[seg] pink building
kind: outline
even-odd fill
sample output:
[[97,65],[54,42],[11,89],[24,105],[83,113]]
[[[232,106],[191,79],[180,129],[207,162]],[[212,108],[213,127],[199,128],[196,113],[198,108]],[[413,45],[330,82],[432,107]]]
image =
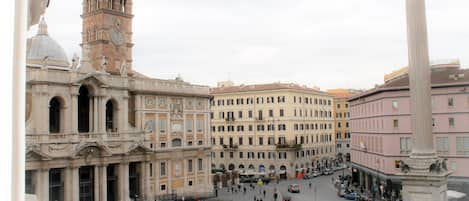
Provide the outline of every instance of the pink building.
[[[351,137],[353,173],[354,181],[364,187],[366,191],[378,190],[387,197],[398,197],[401,188],[399,177],[395,175],[400,170],[398,161],[406,158],[410,152],[412,144],[411,139],[410,108],[408,75],[404,72],[387,79],[384,84],[349,99],[351,107]],[[459,69],[459,64],[432,65],[432,95],[434,148],[441,157],[448,159],[447,166],[453,172],[449,180],[448,188],[469,194],[469,69]]]

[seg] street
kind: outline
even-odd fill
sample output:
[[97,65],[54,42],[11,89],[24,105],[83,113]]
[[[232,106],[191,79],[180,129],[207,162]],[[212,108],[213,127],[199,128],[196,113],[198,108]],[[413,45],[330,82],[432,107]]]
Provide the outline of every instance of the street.
[[[282,181],[278,184],[273,182],[260,188],[256,185],[256,189],[251,189],[247,183],[241,183],[241,191],[235,192],[231,192],[231,187],[230,189],[224,188],[218,191],[218,197],[210,200],[211,201],[255,201],[255,197],[264,201],[273,201],[273,192],[276,187],[281,193],[290,195],[293,201],[344,201],[345,199],[337,196],[337,192],[333,185],[331,181],[331,177],[337,178],[338,176],[342,174],[340,170],[333,175],[325,176],[321,176],[311,179],[307,180],[301,179],[291,179]],[[288,193],[287,191],[288,185],[295,183],[300,186],[300,193]],[[266,194],[265,199],[263,195],[263,190],[266,190]],[[246,187],[246,194],[243,193],[243,188]],[[281,196],[279,194],[277,201],[281,200]],[[309,187],[309,182],[313,183],[310,189]],[[237,186],[235,189],[237,190]]]

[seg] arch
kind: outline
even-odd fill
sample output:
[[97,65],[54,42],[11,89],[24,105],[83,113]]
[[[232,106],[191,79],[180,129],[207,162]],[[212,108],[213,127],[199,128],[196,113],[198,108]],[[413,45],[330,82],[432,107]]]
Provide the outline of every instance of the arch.
[[275,171],[275,165],[270,165],[269,168],[269,170],[274,171]]
[[90,92],[87,86],[82,86],[79,88],[78,103],[78,131],[81,132],[90,132]]
[[250,164],[248,167],[249,170],[255,170],[254,165]]
[[114,99],[110,99],[106,102],[105,111],[105,117],[106,131],[109,132],[116,132],[118,127],[117,128],[118,122],[118,104],[116,100]]
[[237,167],[239,168],[237,169],[244,170],[244,168],[245,168],[243,164],[241,164]]
[[216,166],[213,162],[211,165],[212,170],[213,169],[217,168],[216,167]]
[[182,146],[182,140],[178,138],[174,139],[172,141],[172,147],[178,147]]
[[49,132],[52,133],[59,133],[63,127],[61,121],[62,123],[61,119],[63,116],[63,106],[64,100],[59,97],[53,97],[49,102]]
[[235,169],[235,165],[231,163],[230,165],[229,163],[228,170],[234,170]]
[[262,163],[260,166],[259,164],[259,172],[265,172],[265,167]]

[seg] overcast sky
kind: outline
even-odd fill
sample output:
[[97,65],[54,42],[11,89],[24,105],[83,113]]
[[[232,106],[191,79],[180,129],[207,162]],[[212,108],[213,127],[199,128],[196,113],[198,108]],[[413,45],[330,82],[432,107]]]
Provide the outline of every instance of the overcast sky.
[[[187,81],[194,83],[215,86],[217,81],[230,79],[238,84],[245,83],[292,82],[327,89],[334,88],[368,88],[383,82],[383,75],[407,64],[406,28],[405,21],[405,0],[134,0],[134,69],[152,77],[167,79],[174,79],[179,73]],[[469,0],[427,0],[427,12],[431,60],[459,58],[465,68],[469,65]],[[81,0],[53,0],[46,14],[50,34],[65,48],[69,57],[75,52],[81,53],[79,45],[81,41]]]

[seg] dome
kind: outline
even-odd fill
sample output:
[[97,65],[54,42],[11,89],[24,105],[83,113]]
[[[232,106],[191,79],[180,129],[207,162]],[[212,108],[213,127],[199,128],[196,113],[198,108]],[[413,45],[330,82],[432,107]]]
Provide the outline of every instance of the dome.
[[28,40],[27,59],[27,64],[34,66],[42,66],[44,58],[48,58],[47,65],[55,67],[64,67],[68,68],[70,65],[69,61],[63,48],[52,38],[48,34],[48,30],[47,25],[43,17],[39,25],[39,26],[37,35],[33,37]]

